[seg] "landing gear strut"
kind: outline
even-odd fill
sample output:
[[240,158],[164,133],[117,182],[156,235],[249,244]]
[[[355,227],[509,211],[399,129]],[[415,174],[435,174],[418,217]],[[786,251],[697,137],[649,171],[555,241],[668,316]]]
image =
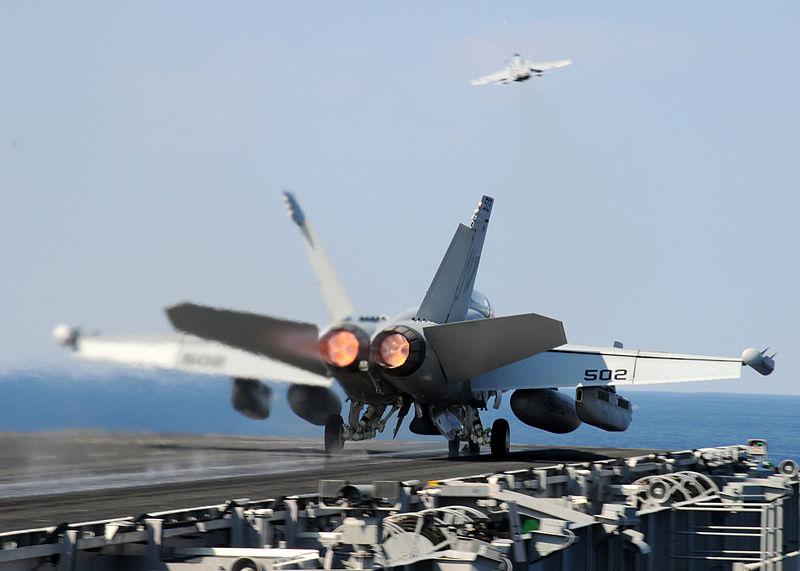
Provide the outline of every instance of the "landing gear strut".
[[460,439],[457,437],[448,441],[448,457],[458,457],[459,453]]
[[325,450],[328,455],[337,454],[342,451],[344,442],[344,423],[343,418],[339,415],[330,415],[327,420],[325,425],[324,436]]
[[448,440],[448,457],[457,457],[464,453],[470,456],[476,456],[480,455],[480,444],[470,440],[467,442],[467,446],[462,451],[461,446],[461,439],[457,437],[454,439]]

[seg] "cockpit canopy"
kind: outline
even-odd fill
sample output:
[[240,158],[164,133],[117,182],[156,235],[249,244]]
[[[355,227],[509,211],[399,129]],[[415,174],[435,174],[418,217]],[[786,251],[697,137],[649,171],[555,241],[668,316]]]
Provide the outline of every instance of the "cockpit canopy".
[[468,307],[467,318],[469,320],[489,318],[494,316],[493,310],[490,302],[487,296],[478,290],[473,289]]

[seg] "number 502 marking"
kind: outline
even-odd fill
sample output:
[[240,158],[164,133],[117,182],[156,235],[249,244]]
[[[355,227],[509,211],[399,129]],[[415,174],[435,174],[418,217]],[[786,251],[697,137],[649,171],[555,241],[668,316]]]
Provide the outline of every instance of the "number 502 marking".
[[614,370],[604,369],[587,369],[585,372],[584,381],[609,381],[613,380],[620,381],[627,379],[627,369],[618,369]]

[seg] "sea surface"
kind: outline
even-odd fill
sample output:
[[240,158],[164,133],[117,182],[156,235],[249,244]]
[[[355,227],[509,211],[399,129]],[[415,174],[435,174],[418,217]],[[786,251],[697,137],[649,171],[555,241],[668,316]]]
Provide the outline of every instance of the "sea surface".
[[[44,431],[81,428],[97,428],[110,431],[231,434],[318,437],[322,439],[323,430],[296,417],[287,404],[284,385],[275,384],[271,417],[262,421],[248,419],[235,411],[230,404],[231,383],[229,379],[193,375],[177,372],[147,370],[101,370],[102,372],[79,373],[52,370],[32,371],[12,371],[0,373],[0,431]],[[785,458],[800,462],[800,396],[758,395],[722,393],[679,393],[620,389],[635,406],[633,422],[627,431],[615,434],[585,424],[567,435],[558,435],[529,427],[515,419],[505,397],[499,410],[490,409],[481,415],[486,427],[497,417],[509,419],[512,444],[531,443],[557,447],[580,446],[609,446],[681,450],[745,443],[748,438],[767,439],[769,460],[776,464]],[[426,439],[445,441],[438,437],[419,437],[406,430],[410,415],[396,437],[403,440]],[[389,440],[396,421],[392,418],[380,438]]]

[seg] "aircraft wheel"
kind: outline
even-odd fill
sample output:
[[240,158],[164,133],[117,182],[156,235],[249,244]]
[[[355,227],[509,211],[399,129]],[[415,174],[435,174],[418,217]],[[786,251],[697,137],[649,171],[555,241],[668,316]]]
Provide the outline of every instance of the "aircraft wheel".
[[341,415],[330,415],[325,424],[324,436],[325,450],[327,454],[337,454],[342,451],[344,442],[344,423]]
[[448,441],[448,457],[459,457],[459,452],[460,440],[459,438],[455,438]]
[[510,431],[508,422],[504,419],[501,418],[494,421],[492,426],[490,447],[492,456],[499,458],[504,458],[508,456],[510,449]]

